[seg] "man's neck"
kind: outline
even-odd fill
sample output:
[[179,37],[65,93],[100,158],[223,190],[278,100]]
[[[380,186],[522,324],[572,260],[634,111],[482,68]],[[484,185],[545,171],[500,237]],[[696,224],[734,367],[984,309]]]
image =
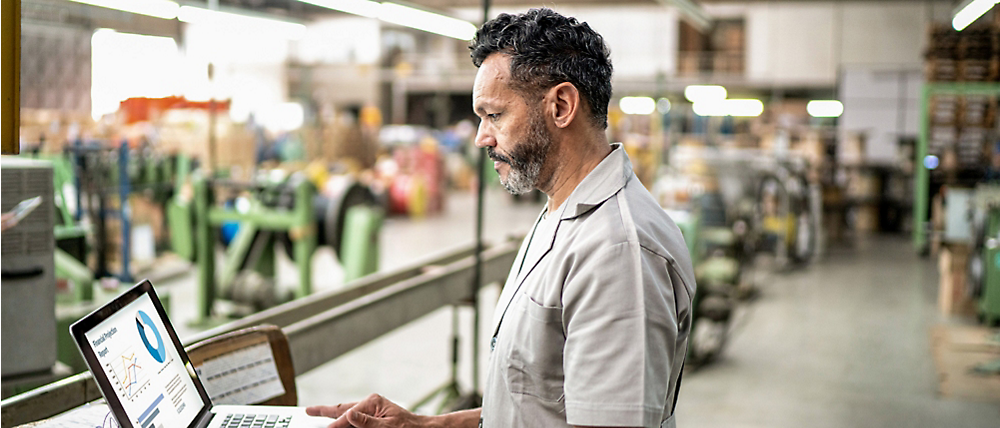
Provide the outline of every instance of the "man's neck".
[[611,151],[611,146],[602,133],[600,136],[589,141],[571,141],[566,144],[560,144],[558,152],[550,154],[551,158],[559,159],[554,168],[547,186],[541,190],[549,196],[547,209],[550,214],[554,214],[559,207],[564,203],[580,183]]

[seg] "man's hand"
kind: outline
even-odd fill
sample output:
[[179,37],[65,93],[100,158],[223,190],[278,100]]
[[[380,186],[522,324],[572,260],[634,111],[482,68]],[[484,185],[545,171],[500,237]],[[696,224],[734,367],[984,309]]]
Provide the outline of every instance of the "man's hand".
[[306,408],[307,415],[316,416],[322,416],[337,418],[328,428],[347,428],[351,427],[362,428],[408,428],[427,427],[427,417],[414,414],[377,394],[372,394],[360,402],[340,404],[332,406],[311,406]]
[[0,219],[0,231],[4,231],[11,228],[15,226],[18,222],[13,213],[14,212],[2,213],[2,219]]

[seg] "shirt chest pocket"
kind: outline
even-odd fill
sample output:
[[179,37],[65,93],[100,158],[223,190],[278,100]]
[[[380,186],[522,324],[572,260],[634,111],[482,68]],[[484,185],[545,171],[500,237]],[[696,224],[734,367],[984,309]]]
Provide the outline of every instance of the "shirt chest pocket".
[[508,335],[506,342],[510,345],[507,350],[506,379],[511,393],[531,395],[547,401],[559,401],[563,395],[563,350],[565,342],[562,326],[562,308],[542,306],[523,293],[518,293],[511,304],[511,310],[504,322],[508,328],[502,333]]

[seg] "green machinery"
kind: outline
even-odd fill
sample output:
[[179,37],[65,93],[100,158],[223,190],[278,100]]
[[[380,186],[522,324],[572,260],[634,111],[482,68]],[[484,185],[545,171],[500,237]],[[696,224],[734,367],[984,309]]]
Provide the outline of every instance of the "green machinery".
[[[207,178],[196,173],[192,179],[193,196],[188,202],[179,197],[168,206],[168,221],[175,251],[194,260],[197,264],[199,289],[197,324],[212,321],[216,301],[221,298],[251,306],[255,311],[312,293],[312,257],[319,245],[330,245],[339,257],[345,273],[345,280],[349,281],[374,272],[378,266],[378,239],[384,214],[371,191],[366,187],[349,180],[329,193],[319,196],[314,185],[302,175],[297,174],[278,182],[261,182],[247,183]],[[297,269],[297,289],[283,292],[276,282],[276,252],[280,242]],[[216,264],[216,245],[219,235],[227,236],[224,263]],[[225,201],[221,207],[216,201]]]
[[978,298],[977,312],[986,325],[992,325],[1000,323],[1000,186],[989,184],[982,184],[977,187],[975,199],[976,210],[973,216],[977,224],[974,232],[976,240],[974,251],[977,251],[981,258],[974,257],[969,261],[977,267],[970,270],[970,283],[969,292],[972,298]]
[[[68,333],[68,326],[118,293],[118,288],[95,287],[98,278],[112,275],[108,268],[104,252],[107,238],[105,224],[107,217],[117,217],[122,223],[122,240],[127,239],[129,221],[127,203],[112,209],[107,200],[115,197],[126,200],[132,194],[140,192],[152,196],[154,200],[163,201],[172,190],[162,182],[173,173],[170,159],[154,155],[148,147],[130,148],[124,143],[118,147],[108,148],[101,144],[85,144],[79,140],[59,154],[42,154],[40,149],[25,151],[22,155],[46,160],[52,163],[55,210],[54,235],[56,244],[53,250],[55,276],[65,287],[56,297],[56,331],[58,360],[68,366],[72,372],[85,371],[86,367]],[[123,244],[122,271],[116,276],[129,285],[127,272],[128,252]],[[93,245],[95,266],[87,266]],[[169,308],[169,295],[164,295],[163,304]],[[80,222],[86,214],[88,223]]]
[[694,212],[669,211],[670,215],[682,232],[694,266],[697,285],[697,290],[693,305],[692,323],[688,351],[688,360],[693,368],[709,363],[719,356],[727,340],[733,313],[738,299],[743,291],[741,275],[746,259],[744,252],[744,242],[746,231],[746,220],[738,219],[730,226],[724,215],[720,218],[718,212],[710,213],[704,206]]

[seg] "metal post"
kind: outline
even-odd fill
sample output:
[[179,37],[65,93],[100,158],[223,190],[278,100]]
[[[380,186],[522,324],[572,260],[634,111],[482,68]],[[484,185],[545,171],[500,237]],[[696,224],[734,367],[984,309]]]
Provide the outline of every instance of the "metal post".
[[[477,185],[476,247],[473,286],[471,294],[471,304],[473,308],[472,351],[472,396],[481,402],[479,379],[479,355],[480,337],[479,333],[480,317],[480,311],[478,297],[478,291],[481,287],[482,276],[483,226],[485,187],[485,181],[486,149],[480,149],[477,165],[478,180]],[[483,0],[483,24],[489,21],[490,0]]]
[[196,323],[206,323],[211,317],[215,294],[215,286],[214,275],[215,265],[209,217],[210,191],[205,177],[197,176],[194,181],[195,225],[195,251],[198,268],[198,281],[199,289],[197,305],[198,309]]
[[132,282],[132,277],[130,271],[130,219],[131,211],[129,207],[130,181],[128,170],[129,152],[127,140],[122,140],[119,149],[118,174],[119,184],[119,216],[122,238],[122,244],[120,249],[122,259],[121,272],[119,275],[119,279],[124,282],[128,283]]
[[299,272],[299,286],[296,293],[296,298],[300,298],[311,294],[311,258],[315,251],[317,244],[317,239],[315,225],[315,216],[312,205],[313,197],[315,192],[312,184],[307,180],[302,180],[296,187],[295,210],[296,224],[290,231],[290,235],[294,242],[294,248],[295,262]]
[[73,214],[73,219],[76,223],[81,221],[83,212],[82,203],[82,189],[80,177],[81,173],[82,158],[80,154],[83,145],[82,140],[79,136],[74,142],[74,149],[70,151],[71,170],[73,173],[73,181],[75,192],[75,210]]
[[923,253],[927,245],[926,229],[929,192],[929,173],[923,162],[928,150],[929,126],[929,103],[931,88],[926,84],[921,91],[919,124],[920,128],[915,150],[914,169],[914,183],[913,224],[913,242],[915,250],[919,253]]

